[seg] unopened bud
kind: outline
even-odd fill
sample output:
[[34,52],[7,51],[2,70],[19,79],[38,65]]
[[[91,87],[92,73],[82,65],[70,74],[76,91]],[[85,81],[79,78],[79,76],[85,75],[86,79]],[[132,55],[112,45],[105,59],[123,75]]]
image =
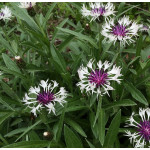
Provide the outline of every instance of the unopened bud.
[[[9,82],[9,78],[3,78],[3,81],[8,82]],[[1,75],[1,74],[0,73],[0,75]]]
[[22,58],[19,56],[15,56],[15,60],[20,60]]
[[87,22],[86,27],[89,27],[89,24]]
[[50,136],[50,132],[47,132],[47,131],[43,133],[44,138],[45,137],[49,137]]

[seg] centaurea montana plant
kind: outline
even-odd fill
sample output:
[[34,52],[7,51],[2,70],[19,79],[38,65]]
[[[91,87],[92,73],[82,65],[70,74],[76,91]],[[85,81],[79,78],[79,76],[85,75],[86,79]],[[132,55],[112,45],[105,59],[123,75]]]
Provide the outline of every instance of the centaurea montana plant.
[[0,21],[1,19],[5,21],[6,20],[11,20],[12,15],[11,11],[9,7],[5,6],[4,8],[1,8],[0,13]]
[[111,3],[107,3],[106,5],[102,3],[98,3],[99,2],[95,3],[90,3],[90,9],[88,9],[83,3],[83,6],[81,12],[84,17],[90,17],[91,19],[91,21],[93,21],[97,19],[99,20],[101,16],[102,17],[107,18],[111,16],[115,15],[115,11],[114,10],[115,8],[113,4]]
[[150,147],[150,110],[149,106],[150,100],[150,34],[150,30],[149,13],[150,7],[149,3],[138,3],[138,5],[131,3],[100,3],[73,3],[75,2],[67,3],[45,3],[27,2],[9,3],[1,3],[0,16],[0,118],[0,147],[9,148],[16,148],[20,147],[33,148],[108,148],[133,148],[146,148]]
[[130,142],[136,147],[134,148],[139,148],[150,147],[150,146],[148,146],[150,143],[150,108],[141,108],[140,107],[138,115],[137,113],[136,115],[135,112],[132,112],[132,114],[128,120],[127,121],[127,127],[131,127],[135,129],[135,131],[131,131],[127,130],[126,132],[126,136],[128,136],[130,140]]
[[23,101],[24,104],[27,105],[28,108],[30,108],[32,113],[36,116],[37,116],[37,112],[39,112],[43,109],[47,109],[47,110],[50,114],[52,111],[55,115],[55,104],[58,103],[62,106],[63,106],[63,104],[67,102],[65,100],[67,96],[67,93],[64,87],[60,87],[60,90],[56,92],[56,88],[58,87],[58,83],[55,81],[51,81],[51,83],[48,83],[48,79],[47,81],[41,80],[39,86],[35,87],[31,87],[28,94],[26,93],[24,98]]
[[21,8],[26,8],[26,9],[34,7],[36,4],[36,2],[19,2],[21,3],[17,6]]
[[111,82],[114,81],[115,81],[120,84],[121,76],[122,76],[121,72],[121,68],[114,65],[113,64],[106,61],[103,63],[100,61],[98,61],[96,65],[94,64],[95,60],[93,59],[91,59],[88,63],[86,67],[85,67],[82,65],[78,70],[78,74],[81,81],[77,83],[77,87],[78,85],[82,93],[84,91],[88,94],[96,94],[98,98],[99,94],[101,96],[105,94],[107,94],[109,95],[108,91],[110,90],[114,90],[115,89],[111,86]]
[[109,43],[109,42],[113,42],[115,44],[117,41],[121,43],[120,44],[121,46],[125,46],[126,44],[130,45],[131,43],[135,42],[135,37],[139,36],[138,35],[138,33],[142,26],[141,24],[138,24],[134,21],[130,20],[128,16],[124,16],[124,17],[120,19],[116,22],[115,22],[114,18],[111,19],[105,22],[106,23],[102,26],[102,30],[101,33],[104,37],[104,42]]

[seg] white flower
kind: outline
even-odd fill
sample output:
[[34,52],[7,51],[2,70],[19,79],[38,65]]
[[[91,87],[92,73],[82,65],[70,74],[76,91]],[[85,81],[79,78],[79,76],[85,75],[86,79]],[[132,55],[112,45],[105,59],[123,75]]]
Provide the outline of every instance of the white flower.
[[108,17],[111,15],[114,15],[115,11],[114,10],[115,8],[113,4],[111,3],[107,3],[106,5],[102,3],[96,2],[98,3],[90,3],[90,9],[89,11],[83,3],[83,6],[81,12],[84,17],[88,17],[89,16],[91,17],[91,21],[92,21],[98,18],[98,20],[100,16],[103,16],[107,18]]
[[31,8],[35,6],[36,4],[36,2],[19,2],[21,3],[17,6],[21,8],[27,8],[25,9],[30,8]]
[[125,44],[129,44],[128,45],[133,42],[134,42],[134,39],[137,35],[138,37],[138,31],[140,30],[141,26],[141,24],[138,24],[134,21],[132,21],[128,18],[130,17],[125,16],[124,17],[120,19],[116,22],[115,22],[114,18],[106,21],[106,23],[102,26],[102,30],[101,33],[104,37],[104,42],[113,42],[115,45],[116,41],[119,41],[120,43],[120,45],[124,46]]
[[140,31],[144,32],[148,32],[149,30],[149,26],[143,25],[141,25]]
[[22,58],[19,56],[15,56],[15,58],[16,60],[20,60]]
[[0,75],[2,75],[3,74],[0,70]]
[[3,19],[5,21],[6,20],[10,20],[10,19],[12,16],[11,10],[6,6],[0,10],[0,19]]
[[109,95],[108,91],[111,90],[115,90],[111,86],[110,84],[112,80],[117,82],[120,83],[120,81],[119,77],[123,75],[120,73],[121,69],[120,67],[116,67],[116,65],[114,65],[106,61],[102,64],[102,63],[100,60],[97,64],[97,68],[96,65],[95,63],[94,65],[95,60],[93,59],[91,59],[88,63],[86,67],[85,68],[82,64],[81,66],[78,70],[78,74],[80,79],[80,82],[77,83],[77,87],[78,85],[82,93],[83,92],[85,91],[87,94],[91,94],[95,93],[97,94],[97,98],[100,94],[101,96],[107,93]]
[[130,143],[132,143],[133,144],[135,148],[143,148],[150,145],[150,117],[149,119],[150,115],[150,108],[142,109],[141,107],[139,110],[139,114],[136,114],[133,112],[129,119],[127,121],[127,125],[128,127],[132,127],[135,128],[135,131],[131,131],[133,132],[126,130],[128,131],[124,131],[126,132],[126,136],[128,136],[130,141]]
[[67,102],[65,100],[67,96],[67,93],[64,87],[60,87],[60,89],[61,90],[57,91],[58,84],[57,82],[52,80],[51,83],[48,83],[48,79],[47,81],[41,80],[41,81],[38,87],[31,87],[28,94],[26,93],[24,98],[23,99],[24,104],[31,109],[31,112],[36,116],[37,116],[37,112],[39,112],[43,109],[46,108],[49,113],[53,112],[55,115],[55,104],[58,103],[62,106],[63,106],[63,104]]

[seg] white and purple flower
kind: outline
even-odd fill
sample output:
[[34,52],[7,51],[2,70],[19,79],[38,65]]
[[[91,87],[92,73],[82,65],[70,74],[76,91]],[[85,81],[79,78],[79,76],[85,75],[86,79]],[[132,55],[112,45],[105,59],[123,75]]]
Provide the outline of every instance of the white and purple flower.
[[85,91],[87,94],[91,94],[95,93],[97,96],[98,97],[99,95],[102,96],[107,93],[109,95],[108,91],[110,90],[114,90],[114,88],[110,85],[111,83],[111,81],[115,81],[120,84],[120,80],[122,79],[118,78],[122,76],[121,72],[121,68],[114,65],[113,64],[106,61],[102,64],[102,63],[103,62],[99,61],[96,66],[94,63],[95,60],[91,59],[88,63],[86,67],[85,67],[82,65],[78,70],[79,77],[81,81],[77,83],[77,87],[78,85],[82,93],[83,92]]
[[113,4],[111,3],[107,3],[106,5],[102,3],[98,2],[96,3],[90,3],[90,9],[89,11],[83,3],[83,6],[81,11],[83,16],[85,17],[89,17],[89,16],[91,17],[91,21],[98,19],[99,19],[99,17],[103,16],[107,18],[108,17],[111,15],[114,15],[115,11],[114,10],[115,8]]
[[149,26],[144,25],[142,26],[141,27],[140,31],[147,32],[149,31]]
[[0,10],[0,21],[2,18],[5,22],[5,20],[10,20],[12,16],[11,10],[6,6]]
[[25,9],[30,8],[31,8],[35,6],[36,4],[36,2],[19,2],[21,3],[17,6],[21,8],[27,8]]
[[134,111],[131,116],[127,121],[128,122],[127,125],[128,127],[132,127],[135,128],[135,131],[131,131],[127,130],[126,132],[126,136],[128,136],[130,140],[130,143],[133,143],[134,147],[137,148],[143,148],[149,146],[150,146],[150,108],[142,109],[141,107],[139,110],[139,114],[135,114]]
[[138,24],[134,21],[132,21],[128,18],[130,17],[125,16],[124,17],[120,19],[119,19],[116,23],[114,19],[111,19],[107,21],[106,22],[102,27],[102,29],[101,33],[104,37],[104,42],[114,42],[115,45],[116,41],[119,41],[120,43],[120,45],[124,46],[126,44],[130,45],[129,44],[134,42],[135,41],[134,39],[137,35],[138,37],[138,32],[140,29],[142,25],[140,24]]
[[41,81],[38,87],[31,87],[28,94],[26,93],[24,98],[23,101],[28,108],[30,108],[32,113],[36,116],[37,116],[37,112],[40,112],[40,110],[45,109],[47,109],[49,113],[53,112],[55,115],[55,104],[58,103],[63,106],[63,103],[66,103],[65,98],[66,100],[67,94],[67,93],[64,87],[60,87],[59,91],[57,91],[58,85],[59,84],[55,81],[51,80],[51,83],[48,83],[48,79],[47,81],[41,80]]

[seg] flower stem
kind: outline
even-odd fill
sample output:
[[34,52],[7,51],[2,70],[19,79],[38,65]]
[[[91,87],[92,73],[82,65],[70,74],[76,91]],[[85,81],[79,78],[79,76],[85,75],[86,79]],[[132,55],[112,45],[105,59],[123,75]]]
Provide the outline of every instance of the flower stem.
[[118,47],[117,52],[118,50],[118,56],[116,62],[117,65],[119,65],[119,62],[121,57],[120,44],[118,42]]
[[99,39],[98,43],[99,51],[99,56],[101,54],[102,50],[102,42],[101,31],[102,25],[103,24],[99,23],[99,32],[98,30],[99,34]]
[[102,96],[100,96],[99,99],[99,109],[103,108],[102,107]]

